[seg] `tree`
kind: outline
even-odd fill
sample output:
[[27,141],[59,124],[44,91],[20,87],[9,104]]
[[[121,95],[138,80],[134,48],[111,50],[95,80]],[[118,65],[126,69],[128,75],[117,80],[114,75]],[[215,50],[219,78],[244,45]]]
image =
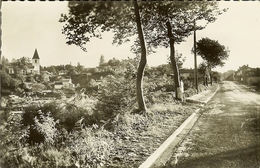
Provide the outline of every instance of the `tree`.
[[99,64],[100,68],[103,64],[107,63],[105,61],[104,55],[102,55],[100,57]]
[[[216,20],[216,16],[221,13],[215,2],[210,3],[206,2],[146,2],[144,3],[135,1],[133,2],[120,2],[122,3],[108,2],[101,3],[89,2],[70,2],[69,5],[70,10],[68,15],[62,15],[61,22],[65,22],[66,24],[63,29],[63,34],[67,35],[67,44],[74,44],[81,47],[84,51],[87,49],[83,46],[93,37],[101,38],[101,32],[106,31],[113,30],[114,34],[114,39],[113,43],[121,44],[129,40],[129,37],[137,34],[139,36],[135,41],[131,51],[140,54],[140,60],[137,73],[137,80],[136,84],[138,105],[140,111],[145,111],[146,107],[144,102],[142,90],[142,81],[145,67],[147,62],[146,57],[147,53],[153,52],[153,47],[163,46],[171,48],[170,58],[175,76],[176,96],[177,98],[177,90],[180,86],[179,73],[175,56],[174,44],[184,41],[184,38],[190,35],[194,29],[199,30],[204,28],[206,26],[198,26],[194,27],[193,22],[195,20],[205,20],[208,22],[212,22]],[[148,47],[147,48],[145,42],[146,42]]]
[[80,74],[84,71],[84,66],[81,65],[79,61],[77,64],[77,65],[76,69],[79,75]]
[[31,87],[32,92],[37,92],[41,91],[45,89],[45,85],[41,83],[34,83]]
[[136,85],[138,106],[140,111],[146,111],[146,108],[143,96],[142,85],[142,80],[146,63],[146,48],[143,33],[140,16],[138,3],[136,1],[132,3],[126,2],[104,2],[100,3],[92,2],[69,2],[69,14],[67,15],[62,14],[60,21],[66,23],[64,27],[62,33],[68,38],[67,44],[74,44],[78,46],[83,50],[86,51],[85,44],[90,41],[90,38],[94,37],[101,38],[101,32],[113,30],[114,34],[114,39],[113,43],[121,44],[127,41],[129,41],[128,37],[138,34],[138,42],[141,48],[141,57],[137,73],[137,80]]
[[28,69],[31,64],[31,59],[27,57],[23,57],[16,60],[13,60],[12,63],[16,68],[15,69],[16,73],[15,71],[16,74],[18,71],[27,72]]
[[[175,95],[178,100],[178,89],[180,86],[180,79],[178,67],[176,59],[175,47],[174,45],[184,41],[185,37],[188,37],[195,30],[201,30],[206,27],[207,24],[215,21],[218,15],[220,15],[224,10],[219,10],[216,2],[178,2],[164,2],[156,3],[154,2],[146,3],[146,7],[141,11],[143,15],[143,25],[147,44],[150,46],[149,49],[153,48],[157,48],[159,46],[170,47],[170,59],[174,74],[175,91]],[[194,22],[200,20],[206,21],[205,25],[194,26]]]
[[175,57],[178,68],[179,69],[183,68],[183,63],[185,62],[186,58],[187,57],[183,57],[182,53],[178,53],[178,52],[176,49],[175,56]]
[[6,71],[7,68],[9,64],[9,60],[6,58],[4,57],[6,56],[2,56],[1,61],[1,69],[0,70],[2,70]]
[[[229,52],[231,52],[225,46],[220,44],[218,41],[209,39],[210,38],[203,38],[197,42],[197,51],[196,49],[197,54],[201,56],[204,61],[205,71],[205,76],[209,76],[210,74],[211,83],[212,85],[212,78],[211,69],[216,67],[217,66],[224,66],[225,63],[224,60],[227,60],[229,56]],[[207,79],[209,78],[206,78],[206,85],[207,83]]]

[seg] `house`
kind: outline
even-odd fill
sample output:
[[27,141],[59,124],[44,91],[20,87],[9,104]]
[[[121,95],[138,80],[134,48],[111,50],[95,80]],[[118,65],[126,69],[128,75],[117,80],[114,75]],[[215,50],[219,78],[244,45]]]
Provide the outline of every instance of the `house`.
[[8,74],[14,74],[15,72],[14,73],[14,68],[11,63],[8,68]]
[[72,80],[70,79],[62,79],[62,83],[64,88],[74,88],[75,86],[72,82]]
[[63,85],[62,81],[56,81],[54,84],[54,89],[62,89]]
[[180,69],[179,72],[181,77],[185,78],[183,79],[193,80],[194,78],[194,69]]
[[236,79],[236,80],[241,81],[246,81],[246,79],[248,76],[248,74],[247,73],[253,69],[254,68],[252,68],[247,65],[242,65],[244,66],[240,67],[239,68],[235,75]]
[[67,88],[68,89],[69,88],[70,89],[75,87],[75,85],[73,84],[71,79],[70,78],[68,79],[63,79],[60,81],[55,81],[54,86],[55,89]]
[[[192,69],[180,69],[179,71],[180,77],[184,77],[182,78],[190,80],[194,79],[194,70]],[[171,74],[166,76],[171,76],[173,79],[174,75],[175,74]]]

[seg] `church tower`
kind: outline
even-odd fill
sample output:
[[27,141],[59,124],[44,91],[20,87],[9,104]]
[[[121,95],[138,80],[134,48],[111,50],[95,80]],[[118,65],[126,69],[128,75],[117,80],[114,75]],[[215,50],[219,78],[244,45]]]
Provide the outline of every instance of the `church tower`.
[[38,53],[36,48],[32,59],[32,63],[34,67],[34,70],[36,74],[40,74],[40,59]]

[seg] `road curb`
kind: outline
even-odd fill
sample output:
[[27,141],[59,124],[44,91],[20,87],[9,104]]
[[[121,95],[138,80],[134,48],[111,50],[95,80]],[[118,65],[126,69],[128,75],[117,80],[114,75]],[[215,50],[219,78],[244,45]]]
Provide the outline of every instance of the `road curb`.
[[196,103],[207,104],[212,97],[216,94],[219,89],[219,85],[218,84],[217,88],[213,94],[204,101],[200,101],[187,98],[186,100],[187,102]]
[[[191,121],[195,119],[197,120],[198,118],[198,113],[200,109],[196,109],[194,113],[187,118],[177,130],[170,136],[164,142],[154,153],[147,158],[147,160],[140,165],[139,168],[147,168],[160,167],[160,166],[165,164],[169,158],[167,157],[171,156],[172,150],[183,140],[184,136],[184,130],[185,132],[187,131],[186,126],[190,124]],[[192,122],[195,123],[195,122],[196,121]]]
[[[177,145],[179,145],[186,136],[187,134],[191,129],[195,123],[199,118],[201,114],[199,113],[198,113],[201,109],[202,108],[198,108],[187,118],[177,130],[175,130],[173,134],[167,138],[161,146],[151,155],[147,158],[145,162],[144,162],[138,167],[141,168],[151,168],[160,167],[166,163],[171,156],[172,152]],[[219,88],[219,84],[215,92],[205,101],[203,103],[202,107],[215,95]]]

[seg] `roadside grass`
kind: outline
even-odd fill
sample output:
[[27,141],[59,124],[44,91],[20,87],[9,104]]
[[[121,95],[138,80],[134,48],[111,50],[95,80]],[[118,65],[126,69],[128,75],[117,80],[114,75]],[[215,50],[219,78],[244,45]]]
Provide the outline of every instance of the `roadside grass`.
[[[32,119],[33,123],[26,128],[20,121],[23,119],[12,119],[12,117],[1,123],[0,131],[2,140],[0,146],[3,153],[0,154],[0,166],[5,167],[24,167],[28,168],[33,167],[65,167],[63,166],[76,167],[84,166],[91,167],[137,167],[157,149],[182,123],[198,106],[197,104],[176,102],[168,95],[157,95],[155,98],[155,103],[150,105],[147,115],[141,115],[128,112],[118,114],[112,121],[113,130],[106,130],[100,125],[87,125],[82,122],[73,124],[73,128],[69,132],[65,129],[61,127],[64,119],[76,121],[80,119],[79,112],[75,110],[72,101],[66,108],[62,103],[53,102],[50,107],[44,106],[40,109],[43,113],[38,112],[37,109],[32,107],[31,112],[38,113]],[[43,141],[36,144],[28,144],[27,141],[30,134],[29,127],[39,132],[43,137]],[[63,115],[66,110],[70,111],[72,115]],[[82,106],[86,104],[85,102],[75,101]],[[82,111],[82,113],[90,115],[88,110]],[[56,117],[60,116],[64,118]]]
[[[148,108],[148,113],[145,115],[136,114],[132,108],[128,108],[118,109],[118,113],[114,116],[105,121],[93,122],[102,117],[94,107],[98,103],[96,99],[77,97],[67,100],[58,100],[48,103],[36,104],[24,112],[29,114],[28,118],[31,122],[26,125],[22,122],[25,117],[23,114],[20,118],[16,118],[8,113],[6,119],[1,122],[0,129],[0,137],[1,135],[0,147],[3,152],[0,153],[0,167],[24,167],[28,168],[33,167],[116,167],[120,168],[124,167],[137,167],[151,155],[200,105],[196,104],[176,101],[172,98],[172,94],[159,91],[147,96],[150,101]],[[41,137],[40,141],[28,143],[30,137],[34,138]],[[120,105],[122,99],[111,96],[112,100]],[[38,136],[32,136],[30,130],[39,132]],[[104,127],[107,123],[111,124],[111,130]],[[69,130],[66,126],[69,126]]]
[[[127,121],[121,123],[119,128],[117,129],[116,134],[120,135],[117,140],[115,145],[116,151],[113,155],[112,164],[111,162],[110,167],[119,167],[117,168],[126,167],[137,167],[143,162],[164,142],[182,123],[189,115],[193,112],[197,105],[191,104],[173,103],[167,102],[163,104],[156,104],[152,105],[149,109],[149,113],[148,118],[140,118],[141,116],[137,114],[126,114],[122,119]],[[144,122],[146,122],[146,127],[144,126]]]
[[[182,152],[191,154],[186,158],[184,155],[178,159],[177,165],[174,159],[167,163],[165,167],[183,167],[188,168],[190,167],[195,168],[224,167],[244,168],[246,167],[255,168],[259,168],[260,164],[260,144],[259,133],[260,129],[259,118],[260,114],[259,107],[249,107],[243,106],[241,109],[240,114],[234,115],[226,115],[223,113],[209,114],[205,113],[203,118],[200,119],[197,124],[193,131],[190,132],[191,142],[185,146],[186,151]],[[221,108],[218,110],[227,110],[222,108]],[[211,105],[211,106],[214,111],[213,106]]]

